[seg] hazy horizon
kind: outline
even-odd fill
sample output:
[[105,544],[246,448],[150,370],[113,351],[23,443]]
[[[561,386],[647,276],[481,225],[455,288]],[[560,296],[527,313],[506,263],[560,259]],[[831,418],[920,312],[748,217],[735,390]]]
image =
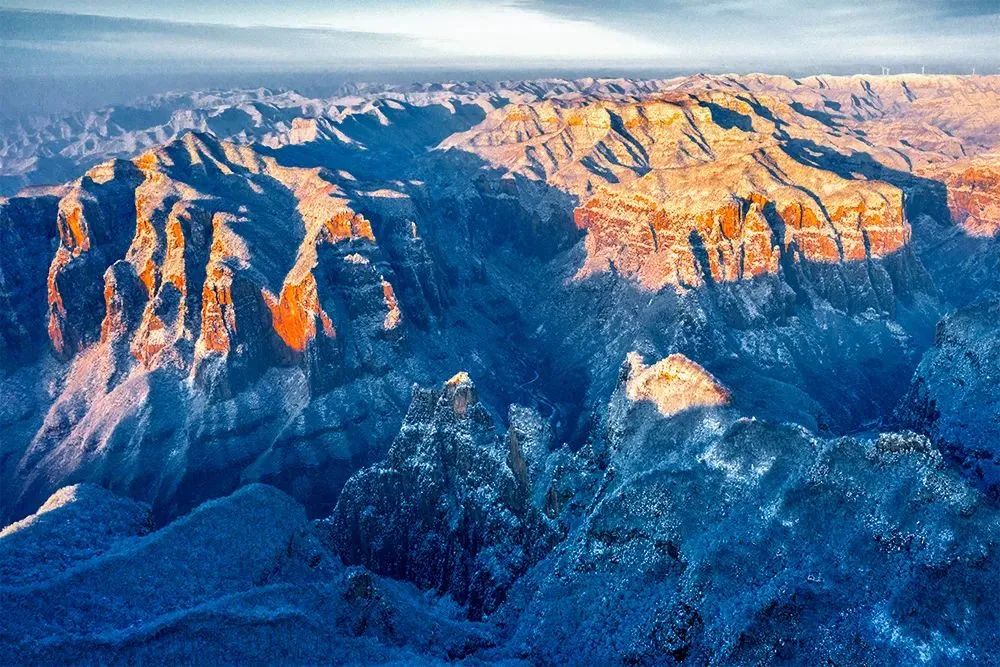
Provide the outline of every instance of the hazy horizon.
[[544,0],[377,2],[304,0],[286,8],[255,0],[208,5],[187,0],[164,0],[155,4],[107,0],[0,0],[0,83],[7,99],[0,109],[4,117],[92,108],[171,90],[259,86],[321,90],[346,81],[408,82],[449,79],[534,78],[544,76],[671,76],[699,72],[814,74],[876,74],[886,65],[896,72],[996,73],[1000,45],[1000,3],[982,1],[896,0],[875,5],[857,0],[829,2],[779,0],[764,7],[744,0],[620,2],[600,3],[593,0]]
[[[146,74],[21,76],[0,76],[0,90],[4,90],[7,98],[0,108],[0,120],[5,120],[95,110],[111,105],[136,103],[155,95],[218,89],[241,89],[264,88],[293,90],[308,96],[321,97],[333,94],[346,83],[364,83],[405,85],[413,83],[448,81],[492,81],[547,78],[620,77],[643,79],[666,78],[699,74],[737,74],[762,73],[799,77],[815,75],[845,76],[858,75],[878,76],[880,65],[806,70],[767,68],[635,68],[628,69],[592,68],[583,70],[568,68],[505,70],[494,69],[402,68],[391,70],[353,70],[262,72],[221,72],[215,73],[179,72],[152,77]],[[964,75],[970,73],[955,67],[926,68],[926,74]],[[920,65],[891,67],[891,74],[920,74]],[[977,74],[991,74],[978,67]]]

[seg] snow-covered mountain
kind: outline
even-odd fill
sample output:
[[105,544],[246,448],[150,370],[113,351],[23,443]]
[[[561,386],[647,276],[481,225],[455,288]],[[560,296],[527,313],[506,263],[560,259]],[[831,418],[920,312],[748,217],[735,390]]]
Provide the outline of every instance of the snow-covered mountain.
[[788,78],[754,75],[644,80],[600,79],[350,87],[328,100],[265,90],[170,95],[69,118],[25,121],[0,130],[0,173],[11,196],[0,201],[0,514],[7,527],[0,539],[0,639],[21,662],[175,660],[252,661],[283,652],[293,661],[523,660],[532,663],[986,663],[997,660],[998,501],[1000,414],[994,385],[1000,269],[1000,78],[936,76]]

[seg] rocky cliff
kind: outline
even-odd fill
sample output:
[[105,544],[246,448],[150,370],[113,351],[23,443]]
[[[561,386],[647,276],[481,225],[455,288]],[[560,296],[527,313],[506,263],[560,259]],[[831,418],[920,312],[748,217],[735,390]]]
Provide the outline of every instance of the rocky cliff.
[[[353,88],[323,101],[271,90],[171,97],[126,110],[5,130],[2,156],[66,152],[75,180],[42,187],[42,161],[4,160],[4,175],[33,185],[0,202],[0,493],[2,571],[0,640],[24,662],[71,661],[84,650],[101,660],[252,658],[255,650],[291,652],[292,661],[449,659],[756,664],[789,660],[872,663],[996,661],[996,614],[987,597],[997,574],[994,307],[1000,268],[995,205],[999,83],[994,77],[786,77],[751,75],[640,81],[597,79]],[[64,134],[101,136],[69,147]],[[192,565],[180,545],[206,557]]]
[[[502,403],[523,401],[562,418],[557,430],[569,440],[584,439],[590,412],[608,398],[621,358],[632,349],[657,358],[685,354],[744,396],[776,391],[785,407],[758,401],[744,407],[763,417],[795,419],[810,427],[843,430],[880,417],[897,401],[937,318],[968,291],[954,280],[956,260],[991,289],[989,145],[993,79],[968,84],[968,103],[983,112],[976,122],[950,109],[946,97],[964,83],[955,79],[869,82],[847,79],[696,77],[648,82],[570,81],[351,91],[342,104],[269,91],[154,101],[150,106],[185,104],[202,109],[196,127],[221,132],[229,141],[199,129],[131,157],[100,163],[66,186],[29,190],[0,207],[4,237],[4,361],[13,381],[52,353],[60,361],[55,383],[36,383],[4,421],[20,433],[4,463],[12,519],[65,483],[100,479],[172,513],[204,496],[174,502],[211,478],[218,494],[251,479],[274,480],[308,503],[329,507],[354,467],[385,452],[413,381],[430,382],[459,366],[478,373],[482,390]],[[930,128],[902,143],[893,138],[919,124]],[[305,472],[339,468],[328,484]]]
[[[391,263],[381,254],[370,222],[348,206],[348,196],[324,170],[283,167],[248,148],[222,142],[208,135],[191,134],[130,161],[116,161],[94,167],[59,199],[54,220],[59,240],[46,277],[48,309],[46,331],[52,353],[69,363],[65,381],[19,467],[32,501],[51,490],[51,479],[98,479],[157,503],[169,502],[216,454],[201,450],[220,437],[212,428],[246,432],[249,423],[281,422],[301,408],[305,392],[321,393],[363,375],[387,375],[400,353],[405,318],[394,289]],[[262,454],[263,440],[246,451],[222,456],[221,467]],[[192,421],[189,414],[222,409],[216,418]],[[241,403],[255,415],[247,421],[229,410]],[[278,402],[252,408],[270,392]],[[433,275],[415,275],[433,288]],[[427,309],[426,302],[413,300],[412,309]],[[276,396],[269,385],[283,383]]]
[[512,406],[505,436],[501,438],[487,409],[479,402],[474,384],[464,371],[453,377],[439,391],[417,390],[400,431],[382,464],[359,472],[347,482],[327,527],[329,538],[346,563],[366,565],[370,570],[450,594],[468,606],[474,617],[496,609],[508,588],[528,567],[539,560],[559,536],[558,509],[551,499],[558,493],[549,468],[551,434],[539,414]]
[[937,325],[933,346],[924,356],[914,375],[909,391],[896,411],[901,423],[928,433],[947,455],[952,457],[970,479],[980,484],[995,498],[1000,490],[1000,404],[995,388],[1000,372],[1000,340],[995,332],[1000,303],[994,300],[985,300],[951,313]]

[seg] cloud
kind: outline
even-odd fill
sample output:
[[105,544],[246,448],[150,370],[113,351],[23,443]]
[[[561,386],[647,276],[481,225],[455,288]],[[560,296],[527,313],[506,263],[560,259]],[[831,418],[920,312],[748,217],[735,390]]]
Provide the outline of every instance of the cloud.
[[969,62],[996,65],[996,54],[1000,49],[1000,3],[993,0],[610,0],[519,0],[520,5],[553,14],[578,16],[581,20],[602,21],[618,30],[646,38],[660,36],[695,61],[719,64],[766,63],[775,68],[796,69],[805,63],[837,66],[905,59],[935,63]]
[[[81,43],[89,33],[98,33],[115,52],[114,38],[128,43],[130,35],[141,34],[153,37],[147,51],[171,54],[176,48],[205,47],[191,42],[213,40],[226,47],[226,52],[252,58],[261,53],[273,53],[280,61],[301,60],[307,47],[315,58],[328,62],[336,55],[373,59],[460,61],[467,62],[506,58],[565,62],[602,60],[617,62],[661,57],[669,54],[661,42],[638,37],[594,21],[555,15],[513,3],[467,0],[445,3],[298,3],[295,8],[276,13],[273,6],[247,0],[225,3],[226,12],[220,12],[217,4],[198,11],[182,0],[123,5],[113,0],[81,0],[72,6],[95,14],[56,12],[70,6],[57,0],[39,0],[35,4],[51,11],[5,12],[12,19],[6,30],[16,40],[52,41],[56,32],[65,33],[67,25]],[[353,35],[348,52],[341,43]],[[337,49],[323,45],[325,39]],[[211,49],[213,57],[222,49]]]
[[367,32],[402,35],[418,41],[425,48],[450,56],[460,57],[538,59],[562,61],[612,59],[616,61],[659,58],[671,53],[663,44],[608,27],[597,21],[565,17],[514,4],[503,3],[461,2],[441,7],[374,7],[367,11],[340,11],[332,13],[327,19],[334,28]]
[[299,0],[293,4],[248,0],[213,3],[200,0],[159,0],[153,3],[124,0],[0,0],[2,6],[29,8],[22,11],[0,11],[0,72],[97,71],[107,68],[133,71],[137,68],[226,69],[297,68],[309,70],[419,66],[475,69],[485,67],[652,67],[671,70],[768,68],[792,73],[851,70],[904,61],[912,65],[929,64],[996,66],[996,53],[1000,52],[1000,4],[993,0],[698,0],[378,0]]
[[315,69],[344,67],[373,66],[403,59],[419,60],[421,53],[430,60],[431,55],[405,37],[322,29],[247,27],[43,12],[0,10],[0,72],[8,75],[133,72],[144,69],[175,68],[185,70],[271,68]]

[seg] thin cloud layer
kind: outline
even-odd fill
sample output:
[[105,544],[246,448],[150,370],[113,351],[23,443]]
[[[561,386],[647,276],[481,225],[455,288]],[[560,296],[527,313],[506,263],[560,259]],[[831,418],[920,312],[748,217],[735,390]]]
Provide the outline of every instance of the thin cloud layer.
[[485,66],[590,64],[680,68],[745,68],[755,66],[784,70],[893,63],[992,67],[1000,47],[1000,4],[995,1],[895,0],[874,3],[860,0],[711,0],[696,2],[677,0],[547,0],[379,2],[304,0],[291,4],[249,0],[214,3],[174,0],[146,4],[115,0],[0,0],[0,66],[3,72],[78,68],[82,71],[116,64],[125,67],[163,62],[175,67],[201,68],[219,65],[238,68],[282,67],[320,69],[366,65]]

